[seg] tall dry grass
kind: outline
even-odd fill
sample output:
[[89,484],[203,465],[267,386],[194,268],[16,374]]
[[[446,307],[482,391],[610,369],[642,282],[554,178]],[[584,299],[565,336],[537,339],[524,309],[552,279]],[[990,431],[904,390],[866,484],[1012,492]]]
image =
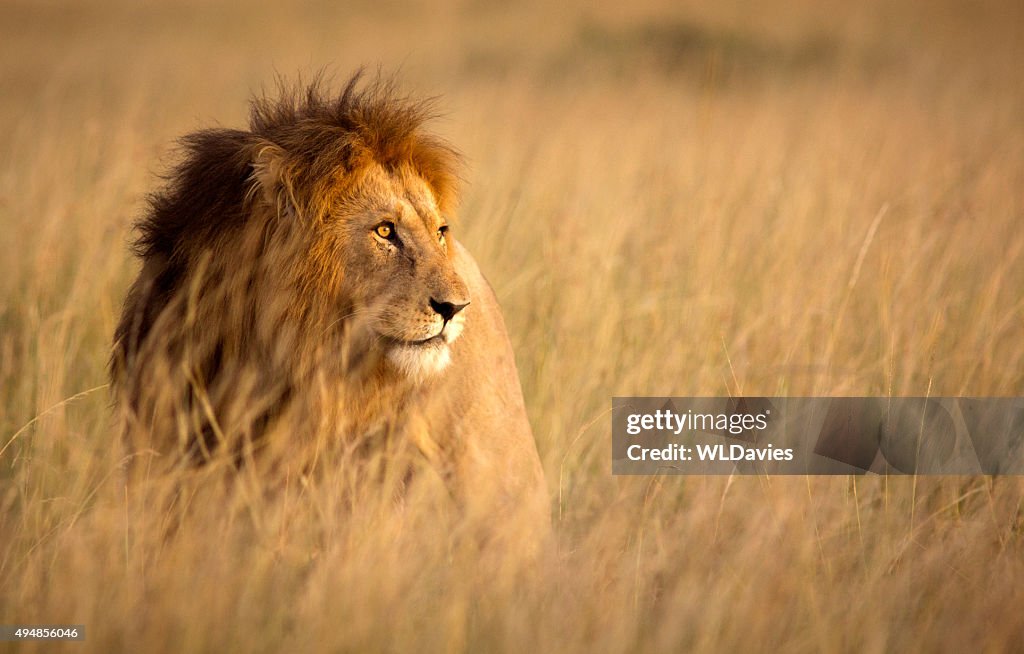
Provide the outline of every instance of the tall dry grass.
[[[479,2],[420,6],[262,3],[108,3],[4,2],[0,12],[0,444],[0,623],[87,624],[86,643],[18,645],[24,651],[354,651],[1005,650],[1024,643],[1024,486],[1015,478],[613,478],[609,459],[610,397],[617,394],[1024,395],[1024,95],[1020,3],[720,3],[713,7],[650,0],[631,8]],[[442,94],[450,114],[436,126],[462,148],[471,164],[458,233],[478,258],[503,303],[549,485],[557,546],[526,563],[481,549],[470,521],[454,518],[427,488],[400,512],[375,488],[350,484],[345,469],[315,480],[296,479],[268,499],[246,475],[226,484],[213,473],[125,487],[103,372],[120,301],[135,269],[128,253],[129,225],[172,156],[172,139],[201,125],[242,125],[248,94],[281,73],[331,66],[342,77],[361,63],[398,68],[411,91]]]

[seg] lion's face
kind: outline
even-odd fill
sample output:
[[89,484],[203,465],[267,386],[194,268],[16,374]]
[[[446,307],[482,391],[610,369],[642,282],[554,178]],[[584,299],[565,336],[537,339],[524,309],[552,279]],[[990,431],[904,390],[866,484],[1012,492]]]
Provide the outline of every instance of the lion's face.
[[422,379],[443,370],[451,360],[450,349],[464,328],[470,299],[466,284],[454,268],[455,245],[428,185],[412,172],[386,173],[380,168],[366,173],[356,196],[340,203],[327,227],[342,267],[341,275],[352,318],[370,334],[373,347],[380,348],[387,362],[402,374],[415,379]]

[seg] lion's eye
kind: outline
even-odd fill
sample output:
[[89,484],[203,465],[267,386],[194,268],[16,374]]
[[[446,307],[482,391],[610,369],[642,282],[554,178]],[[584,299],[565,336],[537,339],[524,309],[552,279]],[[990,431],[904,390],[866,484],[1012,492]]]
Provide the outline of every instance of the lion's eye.
[[449,229],[448,225],[442,225],[437,231],[438,240],[443,242]]
[[374,230],[377,236],[389,240],[393,238],[395,234],[394,225],[389,222],[385,222],[378,225]]

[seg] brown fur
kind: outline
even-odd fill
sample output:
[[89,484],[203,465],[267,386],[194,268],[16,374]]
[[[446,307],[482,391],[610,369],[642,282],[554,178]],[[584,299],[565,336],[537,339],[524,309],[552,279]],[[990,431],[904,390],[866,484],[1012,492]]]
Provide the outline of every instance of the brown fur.
[[[497,503],[528,505],[539,516],[547,511],[542,474],[523,404],[511,349],[494,295],[469,255],[444,228],[456,205],[457,155],[449,145],[424,131],[430,105],[400,98],[389,84],[376,80],[361,90],[357,74],[337,97],[326,96],[319,83],[253,101],[249,130],[207,129],[184,138],[184,158],[171,174],[166,188],[152,196],[136,247],[144,266],[128,295],[115,336],[111,372],[134,448],[153,448],[171,460],[205,461],[223,452],[240,461],[263,449],[285,457],[312,442],[319,453],[324,445],[354,443],[370,449],[383,433],[389,441],[412,445],[466,498],[486,486]],[[447,320],[433,302],[470,306]],[[376,230],[384,222],[395,229],[389,239]]]

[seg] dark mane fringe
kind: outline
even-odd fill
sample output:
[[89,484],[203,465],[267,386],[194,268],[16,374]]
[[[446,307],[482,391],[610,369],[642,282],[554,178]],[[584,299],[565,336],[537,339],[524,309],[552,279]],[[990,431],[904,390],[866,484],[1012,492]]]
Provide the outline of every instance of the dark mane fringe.
[[449,143],[422,130],[425,123],[437,117],[434,99],[414,100],[399,94],[394,81],[379,74],[361,86],[362,69],[350,78],[339,95],[329,94],[322,74],[306,84],[278,79],[273,98],[264,92],[250,101],[250,131],[219,129],[202,130],[180,140],[184,153],[181,162],[168,174],[165,188],[149,197],[149,214],[136,224],[140,234],[134,248],[143,258],[160,255],[172,261],[191,244],[209,242],[213,236],[243,224],[249,211],[254,159],[261,147],[274,146],[284,154],[283,168],[289,172],[291,184],[312,208],[326,206],[328,197],[342,189],[344,178],[375,162],[390,172],[408,165],[431,186],[442,213],[452,213],[457,202],[461,156]]
[[183,160],[165,177],[166,187],[148,196],[149,212],[135,225],[140,234],[134,245],[135,254],[145,259],[160,256],[172,261],[189,248],[189,242],[208,243],[212,237],[244,222],[247,211],[245,197],[252,171],[251,149],[257,140],[248,132],[224,129],[207,129],[190,134],[180,139],[179,144],[183,151]]

